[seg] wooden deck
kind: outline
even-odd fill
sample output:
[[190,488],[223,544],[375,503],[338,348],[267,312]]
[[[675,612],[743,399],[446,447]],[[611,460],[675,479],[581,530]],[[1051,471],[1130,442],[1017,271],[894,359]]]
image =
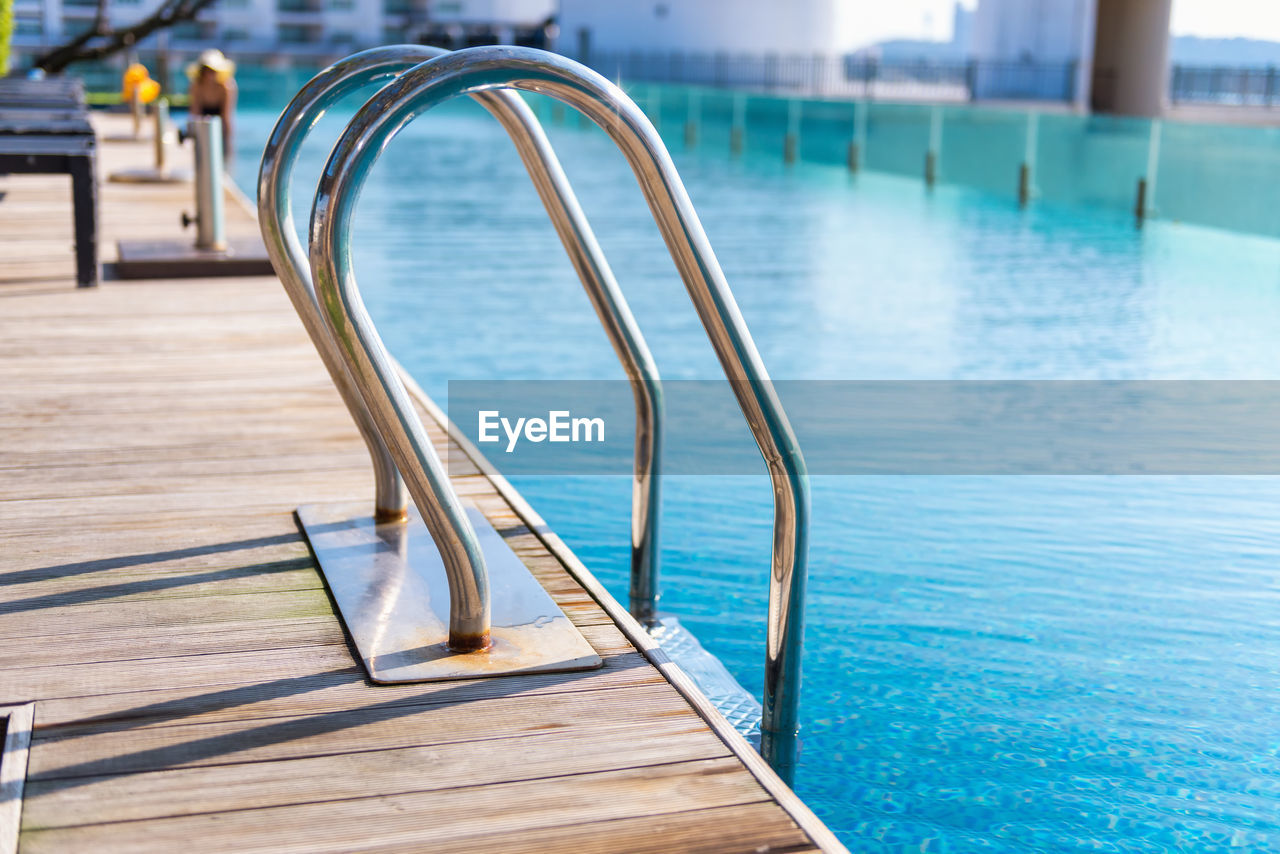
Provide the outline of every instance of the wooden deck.
[[[372,483],[366,452],[277,281],[268,278],[107,283],[96,291],[74,289],[69,182],[61,177],[0,177],[0,532],[0,706],[35,701],[35,723],[20,834],[21,852],[70,851],[782,851],[841,850],[838,843],[664,658],[506,483],[475,469],[454,482],[487,515],[606,661],[601,671],[390,687],[371,686],[356,664],[291,511],[300,504],[371,497]],[[178,211],[191,208],[189,188],[105,184],[101,195],[102,245],[108,262],[119,237],[182,237]],[[147,164],[148,145],[103,143],[100,171]],[[248,210],[228,203],[229,234],[257,232]],[[428,421],[442,449],[449,440],[436,422]]]

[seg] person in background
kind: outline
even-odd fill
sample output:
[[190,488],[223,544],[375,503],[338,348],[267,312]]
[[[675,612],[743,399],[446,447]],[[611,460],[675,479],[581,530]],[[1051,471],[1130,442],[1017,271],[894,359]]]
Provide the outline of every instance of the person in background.
[[187,67],[187,74],[191,81],[189,92],[189,113],[191,117],[218,116],[222,122],[224,167],[230,169],[233,159],[233,121],[237,92],[234,76],[235,65],[217,49],[208,49],[202,53],[196,61]]

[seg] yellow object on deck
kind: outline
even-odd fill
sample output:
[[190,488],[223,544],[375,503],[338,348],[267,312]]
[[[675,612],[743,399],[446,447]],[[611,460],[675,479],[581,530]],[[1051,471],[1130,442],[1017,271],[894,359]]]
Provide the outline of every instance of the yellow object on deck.
[[140,63],[133,63],[125,70],[122,80],[122,100],[126,102],[132,102],[135,98],[142,103],[151,103],[160,93],[161,88],[159,82],[150,78],[148,69]]

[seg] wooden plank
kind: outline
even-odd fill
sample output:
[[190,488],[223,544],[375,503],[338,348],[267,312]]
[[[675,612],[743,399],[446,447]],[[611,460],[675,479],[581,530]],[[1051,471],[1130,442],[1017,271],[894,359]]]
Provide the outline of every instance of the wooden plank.
[[200,550],[218,551],[237,548],[249,548],[272,543],[297,543],[305,546],[305,541],[291,517],[248,512],[232,507],[219,517],[184,520],[158,510],[122,525],[81,527],[92,531],[92,536],[65,537],[67,524],[65,520],[47,525],[33,525],[19,529],[10,527],[5,530],[7,548],[3,557],[4,566],[21,571],[64,567],[68,572],[87,571],[103,562],[126,564],[140,560],[163,559]]
[[[705,808],[633,818],[624,818],[537,828],[522,828],[518,834],[504,833],[480,834],[450,841],[451,852],[485,854],[496,851],[512,854],[571,851],[575,854],[667,854],[674,850],[690,854],[803,854],[821,850],[805,842],[796,842],[802,835],[794,820],[782,809],[768,802]],[[368,852],[409,851],[411,846],[393,845],[364,848]]]
[[[669,685],[661,683],[587,691],[529,694],[510,684],[507,694],[491,698],[459,700],[472,692],[471,685],[447,686],[423,689],[419,702],[378,701],[376,691],[361,704],[323,714],[137,729],[108,728],[87,734],[43,736],[38,730],[27,773],[31,783],[74,777],[127,774],[182,767],[265,761],[413,746],[477,741],[545,731],[597,727],[631,731],[634,736],[664,722],[693,731],[704,731],[701,722]],[[625,738],[616,747],[621,756],[628,749]],[[347,781],[355,793],[360,781]]]
[[80,777],[30,782],[22,826],[27,830],[194,815],[243,809],[246,804],[269,807],[347,799],[366,792],[397,793],[438,791],[462,784],[473,787],[562,775],[567,755],[572,755],[577,774],[728,756],[728,749],[711,734],[668,719],[656,721],[642,733],[628,738],[626,749],[620,751],[617,727],[575,727],[571,730],[555,729],[524,735],[499,737],[478,751],[474,743],[446,743],[427,746],[399,747],[286,760],[194,767],[119,776]]
[[[105,629],[131,628],[141,633],[152,628],[194,626],[247,621],[333,616],[330,600],[322,589],[310,588],[305,590],[276,592],[269,595],[242,594],[238,596],[184,597],[127,600],[119,602],[83,604],[68,608],[8,615],[0,624],[0,638],[7,638],[11,644],[26,639],[32,642],[49,643],[57,636],[100,632]],[[69,673],[61,678],[71,678]]]
[[[40,701],[36,725],[43,734],[62,735],[235,721],[258,720],[342,711],[375,701],[381,705],[430,705],[432,694],[443,691],[450,701],[466,702],[506,695],[511,689],[498,680],[480,679],[447,683],[379,686],[371,691],[360,672],[352,668],[273,680],[257,679],[226,684],[120,692]],[[664,681],[635,653],[606,654],[603,668],[573,677],[562,674],[538,674],[520,682],[524,694],[534,695],[660,684]]]
[[246,852],[316,852],[362,850],[379,846],[424,846],[436,850],[456,850],[468,837],[501,835],[516,838],[529,831],[584,822],[661,815],[679,804],[683,811],[760,802],[759,784],[733,759],[710,759],[555,778],[554,786],[538,780],[420,792],[411,792],[289,806],[154,820],[137,827],[135,823],[105,824],[24,832],[24,852],[80,850],[91,846],[95,851],[170,851],[189,848],[194,840],[207,849]]
[[59,636],[56,641],[24,645],[18,649],[15,644],[0,645],[0,671],[33,668],[135,661],[140,659],[239,652],[346,643],[342,631],[332,618],[327,616],[320,617],[252,622],[228,622],[209,628],[198,626],[152,627],[140,634],[135,627]]
[[222,595],[238,595],[321,589],[322,584],[309,559],[280,561],[203,570],[156,571],[125,579],[77,576],[41,584],[38,592],[28,595],[30,586],[16,587],[0,587],[0,618],[98,602],[127,603],[142,601]]
[[43,552],[8,556],[4,567],[0,569],[0,589],[41,582],[51,582],[83,576],[115,578],[146,575],[154,571],[197,570],[218,569],[230,566],[267,565],[288,561],[301,561],[312,568],[309,549],[299,532],[288,531],[277,535],[218,542],[194,542],[186,531],[175,532],[177,548],[167,548],[168,542],[148,537],[150,550],[134,554],[125,554],[76,560],[79,555],[102,555],[102,545],[91,545],[86,549],[59,552],[64,562],[51,564]]

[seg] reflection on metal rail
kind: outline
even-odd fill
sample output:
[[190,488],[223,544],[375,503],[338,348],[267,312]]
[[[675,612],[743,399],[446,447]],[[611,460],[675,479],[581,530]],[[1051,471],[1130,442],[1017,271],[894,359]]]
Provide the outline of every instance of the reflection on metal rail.
[[[658,564],[659,480],[655,475],[661,458],[662,392],[656,365],[558,161],[533,114],[515,91],[479,92],[474,97],[495,116],[511,136],[634,389],[637,423],[633,488],[631,612],[646,625],[652,622],[656,612]],[[264,150],[258,186],[259,220],[271,259],[294,305],[370,450],[376,485],[375,515],[382,520],[403,519],[407,502],[402,478],[321,317],[306,254],[296,237],[290,195],[292,171],[304,139],[330,106],[368,84],[389,79],[446,51],[428,46],[405,45],[376,48],[356,54],[321,72],[298,93],[280,117]],[[458,631],[474,631],[474,619],[467,617]],[[458,598],[477,603],[475,591]]]
[[761,752],[786,780],[792,777],[796,737],[809,504],[807,471],[793,432],[695,212],[661,139],[645,115],[622,91],[591,70],[563,57],[532,49],[485,46],[437,57],[404,73],[370,99],[345,129],[322,173],[312,213],[310,234],[312,274],[325,317],[378,428],[425,517],[432,512],[431,529],[452,576],[483,571],[475,538],[364,305],[352,269],[349,238],[358,194],[380,152],[394,135],[418,115],[453,97],[509,88],[544,93],[574,107],[606,131],[629,162],[762,453],[772,479],[775,508]]

